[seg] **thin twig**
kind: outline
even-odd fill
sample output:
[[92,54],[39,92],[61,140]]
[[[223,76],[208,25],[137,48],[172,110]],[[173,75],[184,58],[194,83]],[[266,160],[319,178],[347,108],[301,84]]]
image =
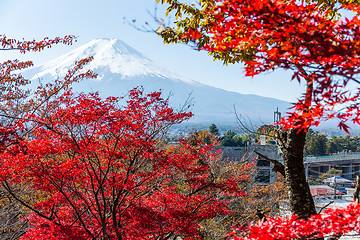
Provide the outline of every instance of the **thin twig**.
[[322,210],[323,210],[329,206],[330,205],[334,203],[334,201],[330,201],[329,203],[320,208],[317,214],[320,214]]

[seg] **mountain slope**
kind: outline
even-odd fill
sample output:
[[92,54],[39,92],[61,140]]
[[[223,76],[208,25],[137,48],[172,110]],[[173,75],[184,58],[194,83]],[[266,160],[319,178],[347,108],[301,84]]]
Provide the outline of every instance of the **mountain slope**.
[[99,76],[97,79],[87,80],[74,85],[74,90],[78,92],[85,91],[99,91],[102,96],[124,96],[131,89],[136,86],[143,86],[146,92],[160,89],[164,92],[165,96],[171,94],[170,103],[176,108],[182,106],[189,97],[194,105],[192,109],[194,116],[189,122],[196,123],[212,124],[210,123],[233,125],[235,121],[234,106],[235,105],[237,112],[249,118],[256,124],[267,123],[272,123],[274,110],[278,107],[280,111],[284,112],[290,105],[286,102],[280,100],[253,95],[248,95],[227,91],[202,84],[195,81],[184,79],[176,75],[157,65],[137,51],[118,39],[96,39],[62,56],[37,67],[28,70],[25,75],[36,82],[38,78],[45,81],[66,75],[67,71],[76,61],[89,56],[93,56],[94,60],[84,69],[93,69]]

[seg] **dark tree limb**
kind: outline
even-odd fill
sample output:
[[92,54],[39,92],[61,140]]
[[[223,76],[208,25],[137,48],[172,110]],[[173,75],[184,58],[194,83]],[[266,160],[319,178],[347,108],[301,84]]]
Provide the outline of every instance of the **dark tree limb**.
[[285,176],[285,169],[283,164],[276,160],[268,158],[268,157],[260,153],[255,150],[253,152],[257,154],[260,157],[274,164],[274,166],[272,170],[272,171],[279,172],[284,178]]

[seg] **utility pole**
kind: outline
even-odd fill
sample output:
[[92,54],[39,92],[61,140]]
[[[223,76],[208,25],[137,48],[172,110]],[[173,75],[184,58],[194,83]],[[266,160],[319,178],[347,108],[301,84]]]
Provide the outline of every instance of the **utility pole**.
[[277,109],[274,113],[274,123],[279,123],[281,120],[281,112],[278,111],[278,107]]

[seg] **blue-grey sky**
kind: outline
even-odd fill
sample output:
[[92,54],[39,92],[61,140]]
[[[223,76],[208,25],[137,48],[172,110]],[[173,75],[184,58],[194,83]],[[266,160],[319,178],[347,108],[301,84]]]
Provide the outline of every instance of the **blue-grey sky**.
[[154,0],[42,0],[0,0],[0,32],[10,38],[24,39],[29,40],[60,36],[71,34],[78,36],[78,42],[71,46],[56,46],[41,53],[21,55],[7,52],[1,52],[0,61],[12,58],[17,58],[33,60],[37,64],[61,55],[95,38],[119,38],[145,55],[160,65],[184,77],[198,81],[202,83],[232,91],[248,94],[255,94],[293,102],[300,96],[302,89],[296,81],[290,82],[291,73],[277,72],[258,76],[254,78],[245,78],[243,68],[241,64],[225,66],[219,61],[214,62],[205,52],[198,52],[183,44],[164,45],[161,38],[152,33],[138,31],[124,22],[124,18],[129,20],[137,19],[137,23],[151,22],[151,17],[147,11],[153,12],[155,4]]

